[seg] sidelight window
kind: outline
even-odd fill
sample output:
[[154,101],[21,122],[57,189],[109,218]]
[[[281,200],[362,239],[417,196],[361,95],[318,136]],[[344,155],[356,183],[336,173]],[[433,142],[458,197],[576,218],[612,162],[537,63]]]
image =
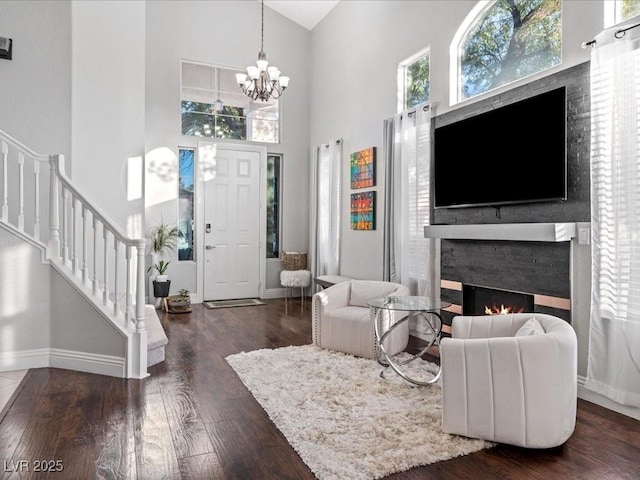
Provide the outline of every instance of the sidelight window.
[[267,200],[266,205],[267,227],[267,233],[266,258],[279,258],[281,231],[280,233],[281,219],[281,173],[282,155],[278,154],[269,154],[267,157]]
[[195,150],[191,148],[179,148],[179,181],[178,204],[178,228],[179,232],[177,241],[178,257],[179,261],[194,261],[194,183],[195,161]]

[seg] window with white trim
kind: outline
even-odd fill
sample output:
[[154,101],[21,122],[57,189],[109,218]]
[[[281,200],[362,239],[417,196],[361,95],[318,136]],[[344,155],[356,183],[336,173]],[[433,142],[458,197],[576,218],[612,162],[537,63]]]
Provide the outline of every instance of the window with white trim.
[[258,100],[254,101],[243,93],[237,85],[235,74],[240,72],[239,69],[182,61],[181,67],[181,133],[185,135],[212,138],[221,138],[273,143],[280,143],[280,116],[279,101],[272,99],[266,102]]
[[463,101],[519,79],[548,69],[561,63],[562,37],[561,21],[562,17],[562,4],[560,0],[495,0],[478,4],[482,8],[472,10],[473,19],[464,22],[465,31],[456,35],[459,43],[452,45],[452,64],[457,64],[457,97],[454,101]]
[[193,261],[195,252],[194,247],[195,240],[194,229],[194,197],[195,191],[194,187],[195,169],[195,149],[191,148],[179,148],[179,181],[178,204],[178,228],[179,232],[177,245],[179,261]]
[[430,75],[430,60],[429,49],[427,48],[400,63],[398,69],[397,83],[398,85],[398,112],[411,108],[419,104],[429,101]]
[[267,240],[266,251],[266,258],[280,258],[281,202],[281,182],[282,154],[267,154],[267,198],[266,205],[267,229],[266,236]]
[[615,23],[619,23],[627,20],[633,17],[640,15],[640,0],[617,0],[614,2],[615,14],[614,19]]

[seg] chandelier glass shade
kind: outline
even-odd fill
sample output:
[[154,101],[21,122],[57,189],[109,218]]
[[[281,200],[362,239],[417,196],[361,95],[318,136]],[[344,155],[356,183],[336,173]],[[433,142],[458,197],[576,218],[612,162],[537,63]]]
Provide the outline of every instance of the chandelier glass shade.
[[289,77],[281,75],[280,70],[274,66],[269,66],[264,49],[264,0],[262,4],[261,50],[258,55],[257,66],[247,66],[247,73],[240,73],[236,74],[236,80],[238,85],[246,95],[255,100],[267,101],[271,99],[278,99],[287,87],[289,83]]

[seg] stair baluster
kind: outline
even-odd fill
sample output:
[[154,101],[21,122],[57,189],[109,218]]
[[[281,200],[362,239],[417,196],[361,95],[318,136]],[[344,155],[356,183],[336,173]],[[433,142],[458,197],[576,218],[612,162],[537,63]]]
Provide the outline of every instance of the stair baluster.
[[61,238],[62,242],[62,254],[61,261],[63,266],[66,265],[68,258],[68,207],[69,192],[63,185],[62,190],[62,199],[63,197],[62,206],[62,234]]
[[2,215],[1,217],[4,222],[8,222],[8,145],[4,140],[2,143],[3,173],[3,196]]
[[93,248],[92,285],[92,293],[95,298],[98,294],[98,271],[97,267],[98,257],[97,253],[98,251],[98,242],[97,223],[97,219],[95,215],[92,216],[93,236]]
[[119,277],[118,273],[119,267],[119,243],[118,239],[114,237],[114,267],[115,271],[114,278],[114,301],[113,305],[114,311],[114,316],[118,316],[120,302],[119,301]]
[[78,239],[77,233],[77,200],[75,196],[71,194],[71,227],[72,231],[71,238],[71,265],[73,276],[77,275],[77,262],[78,264],[77,255],[77,237]]
[[18,224],[18,228],[20,231],[24,231],[24,155],[21,151],[18,154],[19,178],[19,182],[18,186],[19,190],[19,205]]
[[87,260],[88,252],[88,246],[87,244],[88,240],[87,236],[88,222],[87,218],[88,214],[88,210],[84,204],[82,204],[81,214],[82,216],[82,269],[82,285],[85,286],[87,285],[88,277],[88,258]]
[[34,167],[34,186],[35,184],[34,193],[35,197],[34,208],[34,221],[33,234],[35,239],[38,240],[40,239],[40,184],[39,180],[40,172],[40,166],[39,162],[34,162],[33,169]]
[[108,243],[109,237],[109,233],[106,225],[102,224],[103,230],[103,295],[103,305],[106,306],[108,302],[109,298],[109,256],[108,254],[109,250]]
[[60,254],[60,239],[59,232],[60,228],[59,221],[59,182],[56,174],[58,165],[64,165],[64,156],[60,155],[51,155],[49,158],[50,176],[49,199],[49,229],[48,258],[59,258]]

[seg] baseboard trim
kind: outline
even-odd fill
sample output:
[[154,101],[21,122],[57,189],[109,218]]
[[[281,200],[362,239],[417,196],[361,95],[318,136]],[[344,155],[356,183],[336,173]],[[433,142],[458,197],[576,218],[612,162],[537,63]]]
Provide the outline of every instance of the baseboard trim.
[[46,348],[4,353],[0,354],[0,371],[7,371],[38,368],[57,368],[80,371],[88,373],[124,378],[126,377],[126,358],[120,357],[52,348]]
[[74,370],[90,373],[124,378],[126,375],[126,362],[125,358],[108,355],[80,352],[58,349],[51,349],[50,360],[50,367]]
[[578,398],[585,400],[629,417],[640,420],[640,409],[623,405],[620,404],[608,398],[585,387],[585,382],[586,378],[584,376],[578,375]]
[[49,367],[49,359],[50,349],[46,348],[41,349],[37,349],[0,353],[0,371],[4,371],[23,370],[27,369]]
[[[272,299],[283,298],[287,297],[287,288],[272,288],[270,289],[265,289],[262,294],[261,299]],[[295,290],[297,290],[299,295],[299,288]]]

